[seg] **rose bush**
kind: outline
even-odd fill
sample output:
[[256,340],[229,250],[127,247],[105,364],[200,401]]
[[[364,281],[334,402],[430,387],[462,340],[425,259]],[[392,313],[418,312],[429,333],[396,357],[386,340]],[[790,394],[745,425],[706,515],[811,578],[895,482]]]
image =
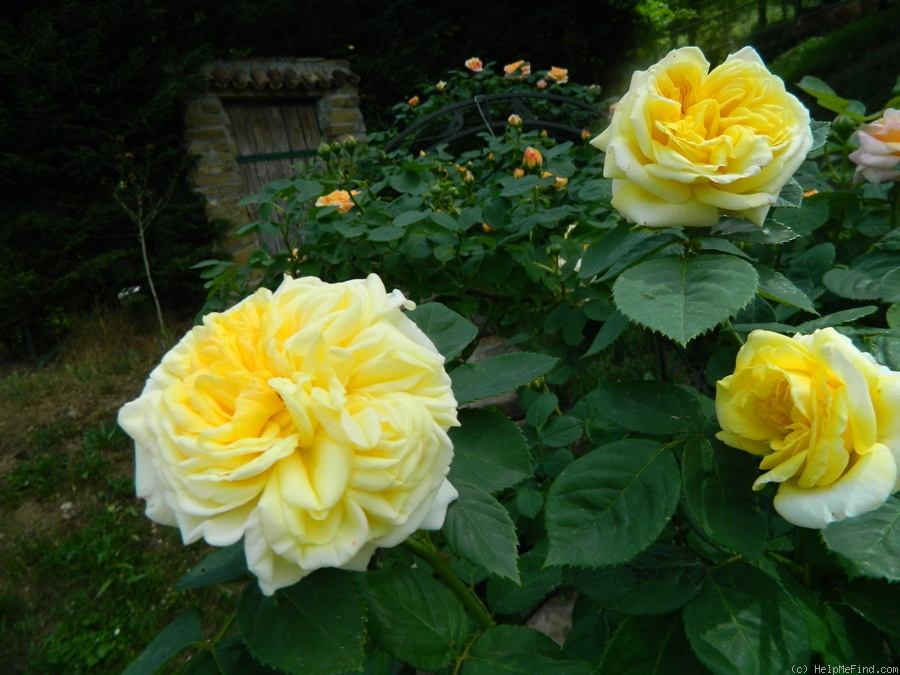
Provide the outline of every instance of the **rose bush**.
[[689,226],[713,226],[721,213],[732,214],[761,225],[783,186],[802,163],[813,142],[808,112],[795,97],[787,93],[781,80],[768,72],[758,54],[749,46],[728,57],[724,63],[710,72],[708,61],[696,46],[673,50],[656,65],[634,74],[630,88],[617,104],[609,127],[591,143],[606,153],[604,176],[613,179],[613,204],[629,221],[652,227]]
[[854,182],[866,181],[875,184],[897,180],[900,175],[900,171],[897,167],[900,162],[900,110],[887,109],[879,120],[862,126],[854,132],[851,141],[857,143],[859,147],[848,156],[857,166],[854,176]]
[[761,456],[760,468],[766,471],[753,483],[756,490],[773,481],[781,484],[774,503],[777,511],[789,522],[805,527],[822,528],[832,521],[854,516],[878,508],[900,485],[897,468],[900,463],[900,417],[895,413],[900,405],[900,374],[876,363],[872,356],[858,351],[849,338],[829,328],[806,335],[785,336],[762,330],[753,331],[739,353],[734,373],[717,383],[716,410],[722,430],[717,437],[730,446]]
[[216,547],[233,544],[243,537],[248,565],[267,595],[322,567],[364,568],[377,546],[395,546],[418,528],[438,529],[456,492],[445,478],[453,452],[446,430],[456,424],[456,404],[440,353],[400,308],[413,306],[398,290],[387,294],[380,279],[373,274],[366,279],[330,284],[311,277],[285,280],[274,293],[263,288],[225,313],[209,315],[185,336],[152,373],[140,397],[121,408],[118,422],[135,440],[137,493],[147,501],[146,513],[154,521],[179,527],[185,544],[202,538]]

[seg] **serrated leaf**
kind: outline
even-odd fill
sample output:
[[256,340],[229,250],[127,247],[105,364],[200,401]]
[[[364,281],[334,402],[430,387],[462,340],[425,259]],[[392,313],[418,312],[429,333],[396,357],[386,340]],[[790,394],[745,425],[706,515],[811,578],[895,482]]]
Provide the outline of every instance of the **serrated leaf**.
[[577,442],[582,437],[582,425],[581,421],[574,417],[563,415],[554,418],[541,429],[538,433],[539,442],[545,447],[550,448],[560,448],[567,447]]
[[454,447],[454,457],[448,477],[452,484],[467,483],[490,493],[495,493],[515,485],[532,476],[531,461],[527,443],[518,426],[507,417],[487,410],[461,410],[459,414],[460,427],[450,428],[449,435]]
[[591,666],[586,662],[566,660],[561,650],[549,637],[532,629],[523,626],[501,625],[490,628],[476,641],[463,664],[462,675],[497,675],[501,674],[516,675],[591,675]]
[[462,352],[477,336],[478,328],[457,313],[440,303],[434,302],[427,302],[418,306],[406,314],[430,339],[446,361],[450,361]]
[[612,197],[612,181],[609,179],[597,179],[586,182],[581,188],[578,193],[578,200],[585,202],[599,202],[608,204]]
[[360,586],[368,608],[368,621],[369,633],[379,647],[418,668],[436,671],[462,651],[468,630],[468,619],[463,607],[451,591],[425,573],[415,570],[396,568],[390,570],[368,573],[360,576]]
[[882,581],[868,580],[857,580],[841,590],[841,598],[861,616],[888,634],[900,635],[900,586]]
[[613,287],[613,297],[619,311],[638,323],[661,333],[683,345],[733,316],[753,298],[757,288],[757,275],[751,264],[734,256],[720,255],[707,255],[688,259],[670,258],[651,260],[629,268],[618,277]]
[[808,293],[812,292],[820,286],[822,277],[833,263],[836,251],[833,243],[827,242],[815,246],[797,256],[788,267],[787,274],[801,289]]
[[751,558],[759,557],[766,538],[766,524],[763,516],[757,507],[757,498],[751,487],[758,471],[752,457],[746,453],[725,446],[717,442],[713,445],[708,440],[693,438],[686,444],[682,461],[682,483],[683,503],[690,518],[709,539],[728,549],[741,553]]
[[123,675],[153,675],[171,659],[179,653],[203,640],[199,613],[195,608],[181,614],[168,624],[147,647],[144,652],[123,671]]
[[691,651],[685,639],[680,615],[676,613],[657,617],[627,617],[618,628],[603,653],[597,672],[621,675],[673,675],[683,673],[699,674],[703,672],[702,666]]
[[765,675],[783,672],[787,664],[807,664],[810,652],[809,637],[801,612],[790,595],[772,578],[748,564],[735,563],[709,571],[702,590],[683,610],[685,632],[695,653],[708,668],[718,675]]
[[881,282],[882,298],[884,302],[893,303],[900,302],[900,266],[888,272],[882,277]]
[[865,121],[864,110],[858,102],[845,99],[839,96],[825,83],[821,80],[812,76],[804,76],[798,86],[799,88],[815,97],[819,105],[833,112],[846,115],[860,124]]
[[800,209],[793,208],[781,209],[774,212],[773,217],[776,222],[780,223],[791,231],[802,237],[806,237],[826,223],[829,217],[829,211],[828,202],[823,200],[812,202],[805,199]]
[[529,352],[515,352],[463,365],[453,370],[450,374],[454,394],[459,405],[487,398],[514,390],[520,386],[527,384],[550,371],[556,364],[557,358]]
[[547,565],[573,565],[598,566],[615,564],[627,560],[651,544],[671,517],[677,503],[679,491],[679,471],[673,455],[662,444],[642,439],[625,439],[596,449],[571,463],[553,483],[548,494],[546,509],[546,525],[550,544]]
[[881,286],[881,280],[887,273],[900,267],[900,261],[896,252],[879,251],[864,254],[854,259],[848,268],[837,268],[829,270],[823,277],[823,283],[831,291],[841,297],[857,300],[868,300],[881,299],[883,292]]
[[519,568],[520,582],[494,577],[489,578],[487,586],[487,599],[493,612],[505,615],[514,615],[532,608],[557,589],[562,582],[562,572],[560,568],[543,567],[543,562],[546,555],[546,541],[543,546],[536,547],[519,558]]
[[712,228],[712,232],[726,237],[731,240],[749,243],[768,244],[782,244],[796,239],[800,236],[784,224],[771,220],[766,220],[761,227],[749,221],[735,218],[721,220],[717,225]]
[[670,545],[654,544],[630,561],[619,565],[594,569],[576,569],[570,573],[570,582],[599,606],[612,611],[635,615],[654,615],[667,614],[683,606],[697,594],[704,580],[704,569],[699,559],[689,550]]
[[500,577],[505,577],[519,582],[517,545],[518,541],[515,527],[507,511],[496,499],[486,492],[465,483],[454,484],[460,495],[448,508],[442,531],[451,549],[458,555]]
[[821,533],[828,548],[840,555],[843,564],[851,574],[896,581],[900,580],[900,499],[892,495],[879,509],[829,524]]
[[595,404],[602,415],[628,430],[656,434],[672,434],[702,430],[703,420],[698,400],[684,389],[667,383],[650,381],[632,381],[630,382],[603,382],[595,391]]
[[456,232],[460,230],[460,226],[456,219],[444,212],[440,211],[433,211],[429,216],[431,220],[440,226],[452,232]]
[[632,231],[632,226],[626,223],[621,223],[584,252],[579,277],[583,279],[589,279],[606,271],[611,265],[624,257],[641,242],[654,236],[654,232],[646,231]]
[[804,191],[796,179],[792,178],[782,187],[777,197],[774,205],[778,207],[800,208]]
[[852,322],[858,319],[878,311],[878,306],[862,306],[829,314],[800,324],[794,328],[794,332],[809,333],[821,328],[832,327]]
[[364,621],[363,607],[351,574],[333,569],[320,569],[292,586],[278,590],[272,597],[263,595],[257,584],[246,584],[238,602],[237,623],[244,641],[254,658],[263,664],[293,675],[332,675],[348,670],[358,670],[363,663]]
[[754,265],[759,276],[758,291],[763,297],[798,308],[813,314],[819,314],[811,300],[805,293],[786,277],[771,268],[761,265]]

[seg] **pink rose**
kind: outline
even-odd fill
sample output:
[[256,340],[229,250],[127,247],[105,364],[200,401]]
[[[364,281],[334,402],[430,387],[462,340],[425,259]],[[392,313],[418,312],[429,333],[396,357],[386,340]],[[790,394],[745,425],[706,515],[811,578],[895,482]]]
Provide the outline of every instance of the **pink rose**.
[[882,118],[874,122],[863,125],[852,134],[851,141],[855,139],[860,148],[849,155],[849,159],[857,165],[854,177],[855,182],[867,181],[876,185],[885,182],[894,181],[900,178],[898,167],[900,163],[900,111],[890,108],[885,110]]

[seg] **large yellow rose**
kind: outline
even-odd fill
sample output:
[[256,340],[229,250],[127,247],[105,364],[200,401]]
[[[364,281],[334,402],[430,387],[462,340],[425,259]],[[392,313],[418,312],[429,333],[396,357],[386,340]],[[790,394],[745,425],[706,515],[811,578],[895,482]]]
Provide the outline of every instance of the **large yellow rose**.
[[439,529],[456,492],[445,478],[453,454],[447,430],[457,424],[456,404],[440,353],[400,308],[414,306],[398,291],[388,294],[379,278],[373,274],[366,279],[328,285],[316,278],[286,279],[274,293],[264,288],[223,314],[210,314],[175,346],[152,373],[141,396],[121,409],[118,422],[135,439],[137,494],[147,500],[146,514],[155,521],[179,527],[185,544],[203,538],[212,545],[226,546],[243,538],[249,567],[267,595],[322,567],[364,568],[377,546],[395,546],[418,528]]
[[848,338],[829,328],[806,335],[784,336],[766,331],[753,331],[738,355],[734,373],[717,383],[716,409],[721,431],[716,436],[730,446],[761,456],[760,468],[765,471],[754,483],[755,490],[770,482],[781,483],[773,505],[786,520],[803,527],[822,528],[833,521],[858,515],[879,507],[900,485],[900,374],[876,363],[872,356],[858,351]]
[[679,226],[713,226],[721,213],[739,216],[761,225],[782,187],[800,166],[812,144],[809,114],[799,101],[786,92],[782,81],[768,72],[758,54],[749,47],[729,56],[723,64],[709,72],[709,64],[697,47],[675,49],[654,66],[634,74],[628,93],[618,102],[609,127],[591,143],[606,153],[604,176],[613,179],[613,205],[631,222],[652,227]]

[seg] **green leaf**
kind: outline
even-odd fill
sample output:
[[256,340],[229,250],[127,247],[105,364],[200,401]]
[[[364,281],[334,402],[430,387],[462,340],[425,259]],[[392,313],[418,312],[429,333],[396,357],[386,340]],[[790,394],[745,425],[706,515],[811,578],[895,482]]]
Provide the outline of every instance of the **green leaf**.
[[883,295],[881,280],[887,273],[900,267],[900,261],[896,252],[890,251],[876,251],[864,254],[854,259],[849,268],[837,268],[829,270],[823,277],[823,283],[831,291],[841,297],[856,300],[869,300],[880,299]]
[[556,365],[557,359],[540,354],[525,352],[517,352],[502,355],[458,367],[450,373],[454,395],[460,405],[487,398],[511,391],[534,380],[550,371]]
[[403,237],[405,230],[402,228],[394,226],[382,226],[369,231],[368,238],[370,241],[381,242],[385,242],[397,240]]
[[610,635],[610,622],[606,613],[602,612],[590,599],[583,595],[579,595],[576,599],[572,612],[572,626],[565,640],[563,647],[564,653],[571,658],[584,660],[595,664],[602,655]]
[[735,218],[722,220],[712,228],[712,232],[726,237],[731,240],[749,243],[768,244],[783,244],[798,238],[798,234],[779,222],[768,220],[764,222],[763,226],[759,226],[752,222]]
[[613,297],[619,311],[638,323],[661,333],[683,345],[733,316],[752,300],[757,288],[757,275],[751,264],[734,256],[722,255],[708,255],[689,259],[669,258],[646,261],[628,269],[619,276],[613,287]]
[[465,483],[459,482],[454,485],[459,493],[459,498],[449,506],[442,530],[451,549],[458,555],[498,576],[511,579],[518,583],[519,579],[516,529],[506,509],[490,494]]
[[426,218],[431,214],[429,209],[424,210],[418,210],[402,212],[392,220],[392,224],[394,227],[405,228]]
[[588,248],[582,258],[582,264],[578,276],[583,279],[589,279],[604,272],[617,261],[624,257],[641,242],[654,236],[651,231],[632,231],[632,226],[626,223],[622,223],[603,236],[600,241]]
[[501,625],[490,628],[476,641],[463,664],[462,675],[591,675],[592,669],[586,662],[565,660],[562,651],[550,638],[532,629],[523,626]]
[[709,539],[728,549],[754,558],[759,556],[766,539],[766,523],[762,513],[758,510],[756,494],[751,488],[758,471],[754,458],[747,453],[727,447],[716,441],[714,445],[704,438],[693,438],[686,444],[682,462],[682,484],[683,502],[689,516]]
[[532,608],[557,589],[562,582],[562,570],[557,567],[542,567],[546,554],[546,542],[542,541],[543,545],[536,547],[519,558],[519,567],[520,583],[498,577],[490,577],[487,586],[487,599],[493,612],[504,615],[514,615]]
[[627,617],[618,628],[608,644],[597,669],[598,673],[614,673],[618,675],[672,675],[684,673],[698,674],[703,672],[702,666],[692,652],[685,639],[680,615],[676,613],[662,616],[646,617]]
[[696,397],[683,388],[662,382],[648,381],[632,381],[630,382],[603,382],[595,391],[595,403],[602,415],[623,427],[632,431],[665,435],[702,430],[703,420],[699,403]]
[[398,192],[408,194],[421,194],[428,186],[419,173],[407,170],[392,176],[388,179],[390,186]]
[[824,108],[833,112],[846,115],[858,123],[865,122],[864,109],[860,110],[861,106],[858,102],[845,99],[837,95],[826,83],[819,79],[811,76],[805,76],[798,85],[799,88],[816,98],[818,104]]
[[516,492],[515,501],[515,508],[517,512],[526,518],[533,519],[539,514],[544,504],[544,498],[542,494],[533,490],[525,489],[521,489]]
[[142,654],[123,671],[123,675],[153,675],[176,655],[194,645],[203,641],[199,612],[194,608],[181,614],[166,626],[160,634],[150,643]]
[[567,447],[577,442],[582,437],[582,424],[579,419],[569,416],[563,415],[552,419],[548,424],[538,431],[538,437],[541,445],[550,448],[560,448]]
[[468,619],[463,607],[451,591],[425,573],[416,570],[397,568],[360,575],[360,585],[368,607],[368,621],[369,633],[379,647],[418,668],[436,671],[461,652],[468,632]]
[[240,636],[234,635],[221,640],[210,650],[205,650],[191,659],[185,670],[185,675],[278,675],[281,671],[265,667],[253,658]]
[[794,332],[809,333],[821,328],[836,326],[852,322],[858,319],[878,311],[878,307],[869,305],[840,311],[830,314],[802,323],[794,328]]
[[734,563],[710,571],[701,591],[683,610],[683,620],[688,640],[701,661],[717,675],[765,675],[783,672],[789,664],[807,664],[810,655],[809,636],[801,613],[790,595],[771,577],[748,564]]
[[781,189],[774,205],[777,207],[800,208],[804,191],[795,178],[791,178]]
[[792,306],[817,315],[819,314],[811,300],[805,293],[786,277],[771,268],[761,265],[754,265],[759,277],[758,291],[764,298]]
[[586,182],[581,188],[578,193],[578,199],[583,202],[599,202],[608,204],[612,196],[612,181],[609,179],[597,179]]
[[512,207],[511,202],[504,197],[495,197],[483,205],[481,210],[483,221],[488,225],[496,230],[502,230],[507,228],[510,223],[510,217],[509,213]]
[[900,637],[900,586],[882,581],[866,580],[858,580],[841,590],[841,597],[845,602],[864,618],[885,632]]
[[183,575],[172,585],[174,589],[183,590],[246,580],[250,575],[246,563],[243,541],[242,539],[234,544],[217,551],[207,556],[196,566]]
[[884,275],[881,280],[882,297],[884,302],[893,303],[900,302],[900,266],[890,271]]
[[657,537],[670,518],[677,504],[679,491],[679,470],[673,455],[662,444],[642,439],[625,439],[596,449],[576,460],[563,471],[552,485],[547,498],[546,523],[550,545],[546,564],[598,566],[615,564],[627,560],[650,545]]
[[528,192],[537,187],[541,184],[541,179],[533,175],[528,175],[521,178],[511,180],[502,190],[500,194],[503,197],[508,197],[517,196]]
[[683,606],[697,594],[704,580],[704,569],[699,559],[689,550],[671,545],[654,544],[627,563],[596,569],[577,569],[572,571],[570,576],[572,584],[602,608],[633,615],[656,615],[669,613]]
[[452,232],[456,232],[461,229],[459,223],[453,217],[446,213],[441,211],[433,211],[429,216],[431,220],[440,226]]
[[630,320],[620,312],[617,309],[601,327],[585,356],[589,356],[601,352],[612,344],[627,328],[630,324]]
[[886,313],[886,317],[888,326],[893,329],[900,329],[900,303],[895,303],[889,307]]
[[900,580],[900,499],[891,495],[886,503],[876,510],[829,524],[822,532],[824,540],[829,549],[840,555],[845,568],[852,574],[896,581]]
[[538,430],[547,420],[553,412],[557,410],[559,404],[557,396],[549,392],[542,392],[529,406],[526,415],[526,423]]
[[347,572],[331,569],[320,569],[290,587],[278,590],[272,597],[263,595],[257,584],[246,584],[238,602],[237,623],[244,640],[254,658],[261,663],[293,675],[331,675],[347,670],[358,670],[363,663],[364,621],[363,608],[352,575]]
[[448,362],[460,354],[475,338],[478,332],[478,328],[457,313],[440,303],[434,302],[428,302],[417,306],[414,310],[407,312],[407,316],[427,335],[444,358]]
[[515,485],[532,476],[531,461],[527,443],[519,427],[506,416],[491,411],[474,409],[459,411],[460,426],[449,429],[449,435],[454,447],[454,457],[448,477],[452,484],[467,483],[492,494]]
[[775,212],[773,218],[791,231],[805,238],[826,223],[829,217],[829,209],[827,201],[822,200],[810,202],[805,199],[800,209],[793,208],[779,209]]
[[812,293],[820,287],[822,276],[832,266],[835,256],[835,245],[829,242],[816,245],[794,258],[788,268],[787,274],[801,289],[808,293]]

